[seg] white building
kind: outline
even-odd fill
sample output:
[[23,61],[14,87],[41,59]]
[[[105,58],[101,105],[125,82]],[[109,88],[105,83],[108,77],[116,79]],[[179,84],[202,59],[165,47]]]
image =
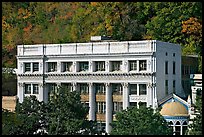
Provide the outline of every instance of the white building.
[[190,78],[192,82],[191,89],[192,93],[191,94],[192,99],[192,103],[195,104],[197,91],[200,90],[202,93],[202,74],[192,74],[191,73]]
[[123,42],[105,40],[84,43],[54,44],[22,45],[18,45],[17,59],[18,96],[20,102],[23,101],[24,96],[36,95],[39,100],[47,102],[50,91],[56,89],[57,85],[67,85],[73,91],[79,91],[81,94],[81,101],[89,105],[89,119],[100,121],[105,124],[105,129],[108,134],[111,130],[110,124],[114,119],[115,112],[127,108],[128,106],[135,105],[139,106],[139,102],[142,102],[141,105],[151,106],[156,109],[158,101],[170,94],[175,93],[181,96],[183,95],[181,87],[181,48],[179,45],[155,40],[135,41],[121,41]]

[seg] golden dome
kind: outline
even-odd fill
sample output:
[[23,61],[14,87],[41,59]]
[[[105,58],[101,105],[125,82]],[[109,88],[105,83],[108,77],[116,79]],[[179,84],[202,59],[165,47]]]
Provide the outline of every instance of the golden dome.
[[160,113],[161,115],[166,116],[188,116],[188,112],[186,108],[181,104],[178,102],[169,102],[163,105],[161,110]]

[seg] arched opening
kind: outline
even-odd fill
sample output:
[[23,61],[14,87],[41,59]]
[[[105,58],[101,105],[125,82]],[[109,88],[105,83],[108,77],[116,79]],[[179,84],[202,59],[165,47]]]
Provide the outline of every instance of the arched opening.
[[177,121],[175,125],[175,135],[180,135],[181,127],[181,125],[179,121]]
[[188,126],[187,121],[184,121],[183,125],[182,126],[183,130],[182,131],[182,135],[186,135],[187,127]]

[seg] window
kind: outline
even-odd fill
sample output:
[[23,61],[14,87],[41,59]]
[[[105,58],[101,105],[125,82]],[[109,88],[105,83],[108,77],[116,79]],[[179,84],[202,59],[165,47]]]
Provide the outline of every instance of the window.
[[96,109],[97,113],[105,113],[106,109],[106,103],[104,102],[97,102],[96,105]]
[[139,63],[139,71],[145,71],[147,68],[147,64],[146,60],[140,60]]
[[130,84],[130,86],[129,91],[130,89],[130,94],[137,94],[137,84]]
[[38,84],[33,84],[33,94],[39,94],[39,88]]
[[82,71],[88,71],[89,67],[89,63],[87,62],[79,62],[79,69],[80,73]]
[[177,81],[173,80],[173,93],[175,93],[175,86],[176,82]]
[[54,94],[57,90],[57,84],[55,83],[49,83],[48,86],[48,97],[50,100],[50,97],[54,95]]
[[57,84],[55,83],[50,83],[49,85],[48,83],[48,88],[49,92],[56,92],[57,90]]
[[146,88],[146,84],[139,84],[139,95],[146,95],[147,93]]
[[37,62],[35,63],[33,63],[33,72],[38,71],[39,71],[39,63]]
[[48,72],[53,72],[57,71],[57,62],[48,62]]
[[115,113],[119,111],[121,111],[123,106],[122,107],[122,102],[113,102],[113,113]]
[[80,83],[82,84],[79,84],[79,88],[80,94],[85,94],[89,93],[89,91],[88,84],[84,83]]
[[105,85],[103,84],[95,84],[95,88],[96,94],[105,94]]
[[120,71],[121,70],[122,62],[123,61],[113,61],[112,64],[112,71]]
[[165,74],[168,74],[168,61],[165,61]]
[[99,62],[95,62],[95,68],[96,66],[95,71],[105,71],[105,61],[97,61]]
[[168,80],[165,80],[165,94],[168,95]]
[[132,71],[136,71],[137,69],[137,61],[129,61],[129,70]]
[[174,58],[175,57],[175,53],[173,53]]
[[175,65],[176,65],[174,60],[173,63],[173,74],[175,74]]
[[166,56],[168,56],[168,53],[166,51]]
[[31,63],[27,63],[23,64],[25,65],[25,72],[30,72],[31,70]]
[[25,84],[25,94],[31,94],[31,84]]
[[120,84],[112,84],[112,93],[116,95],[122,95],[122,85]]
[[62,72],[71,72],[72,70],[72,62],[62,62]]
[[137,102],[130,102],[130,106],[136,106],[137,108]]

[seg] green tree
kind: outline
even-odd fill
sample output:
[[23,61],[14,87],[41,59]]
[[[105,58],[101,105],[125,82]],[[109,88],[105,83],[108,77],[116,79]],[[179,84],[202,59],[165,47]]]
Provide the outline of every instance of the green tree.
[[90,123],[87,119],[88,109],[85,105],[81,103],[80,99],[80,95],[81,94],[76,91],[70,92],[67,87],[62,86],[64,87],[60,87],[57,91],[50,93],[50,98],[48,102],[49,111],[48,112],[48,117],[49,117],[48,121],[48,125],[47,129],[46,129],[49,135],[67,135],[86,134],[92,134],[92,132],[95,132],[90,128],[94,128],[91,126],[94,125],[90,120]]
[[20,119],[18,119],[18,118],[14,112],[11,112],[7,110],[2,108],[2,114],[1,112],[2,116],[2,135],[15,135],[16,132],[17,134],[17,127],[20,123]]
[[47,112],[48,108],[44,102],[39,102],[36,97],[37,96],[31,96],[29,97],[25,97],[23,102],[21,103],[17,102],[15,110],[15,112],[17,116],[20,120],[20,124],[17,127],[17,132],[14,134],[21,135],[26,135],[41,134],[45,134],[43,130],[39,131],[37,130],[42,129],[44,129],[46,125],[47,119],[46,114],[47,116],[46,110]]
[[113,135],[171,135],[172,133],[171,129],[168,127],[168,123],[166,121],[163,117],[159,112],[158,110],[155,111],[151,108],[150,107],[146,108],[145,106],[141,106],[140,108],[134,107],[130,107],[126,110],[116,113],[116,121],[115,121],[111,124],[112,126],[112,130],[110,134]]
[[192,125],[191,123],[188,128],[190,129],[187,131],[189,135],[202,135],[203,130],[202,127],[202,123],[203,125],[202,120],[202,95],[201,91],[202,92],[201,90],[197,90],[197,93],[195,107],[195,117],[192,121]]

